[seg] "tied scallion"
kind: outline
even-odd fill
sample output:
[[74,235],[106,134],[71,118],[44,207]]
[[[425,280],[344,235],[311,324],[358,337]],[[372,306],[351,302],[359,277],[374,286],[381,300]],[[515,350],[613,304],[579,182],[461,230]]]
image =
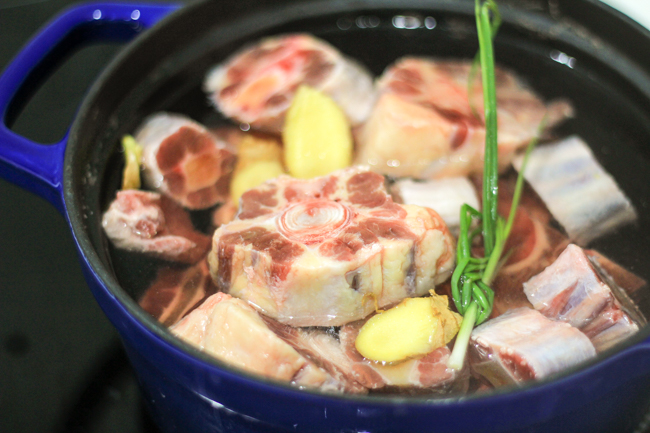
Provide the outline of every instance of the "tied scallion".
[[[497,5],[494,0],[475,0],[475,8],[479,47],[478,58],[481,70],[486,135],[485,143],[483,183],[483,208],[482,213],[465,203],[461,208],[460,231],[457,247],[457,265],[451,277],[452,298],[459,313],[464,317],[448,364],[450,368],[460,370],[463,366],[470,335],[475,325],[481,324],[491,315],[494,299],[494,292],[490,286],[499,268],[508,259],[508,254],[503,255],[505,245],[511,230],[523,187],[523,174],[530,153],[545,125],[545,121],[541,122],[536,136],[528,144],[517,180],[510,211],[507,221],[498,215],[498,158],[497,135],[497,110],[493,38],[501,23]],[[482,235],[483,241],[483,257],[472,254],[472,246],[476,238]],[[476,72],[470,72],[470,90]]]

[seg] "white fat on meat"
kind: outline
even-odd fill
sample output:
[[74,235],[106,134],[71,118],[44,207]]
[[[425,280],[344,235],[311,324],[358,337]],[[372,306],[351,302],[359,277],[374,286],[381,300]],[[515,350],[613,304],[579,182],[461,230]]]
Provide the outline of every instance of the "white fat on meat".
[[431,209],[410,205],[397,205],[387,193],[383,176],[372,172],[365,167],[350,167],[319,178],[304,180],[281,176],[243,194],[236,219],[214,231],[212,250],[208,258],[212,275],[219,288],[254,305],[267,315],[283,323],[299,326],[337,326],[363,318],[378,308],[395,303],[406,297],[423,295],[450,276],[455,259],[455,242],[439,215]]
[[234,147],[198,123],[182,115],[167,113],[157,113],[145,119],[135,134],[135,139],[143,148],[142,162],[144,183],[147,187],[170,197],[186,208],[194,210],[208,208],[220,203],[226,202],[229,196],[229,186],[236,158]]
[[[588,145],[579,136],[572,136],[563,140],[535,148],[531,153],[523,175],[544,202],[553,216],[563,227],[573,242],[584,246],[592,240],[611,232],[619,226],[635,221],[637,217],[634,207],[613,179],[597,161]],[[518,157],[513,163],[514,167],[519,170],[523,162],[523,157]]]
[[180,321],[170,328],[172,333],[188,343],[220,360],[238,368],[270,378],[290,382],[299,387],[318,388],[326,385],[325,390],[341,392],[343,388],[333,385],[331,375],[308,360],[270,330],[258,313],[244,301],[223,293],[216,293]]
[[371,74],[357,62],[344,56],[327,42],[306,34],[291,34],[267,38],[236,53],[208,73],[203,87],[215,105],[225,116],[247,124],[256,129],[279,133],[283,127],[285,114],[291,103],[296,90],[302,84],[308,85],[330,96],[344,112],[352,125],[357,125],[367,118],[375,100],[375,91]]
[[167,197],[158,193],[136,190],[122,190],[117,192],[116,197],[102,217],[102,226],[108,238],[116,248],[143,253],[155,257],[174,262],[193,264],[205,257],[210,247],[210,237],[195,230],[189,216],[183,208]]
[[552,319],[569,323],[581,330],[590,338],[598,351],[604,350],[638,331],[639,325],[645,323],[645,319],[623,290],[577,245],[571,243],[550,266],[524,284],[524,292],[535,309]]
[[[387,175],[432,178],[461,176],[482,171],[485,137],[482,87],[479,71],[470,96],[468,89],[470,62],[434,60],[426,58],[406,57],[387,68],[378,81],[379,98],[369,118],[357,135],[359,144],[357,163],[370,165],[372,169]],[[547,124],[550,128],[572,114],[572,108],[567,102],[557,101],[546,104],[509,71],[496,68],[496,89],[499,133],[498,140],[499,167],[501,171],[509,166],[517,151],[535,137],[542,119],[547,115]]]
[[419,180],[407,178],[398,179],[391,187],[391,192],[399,203],[428,207],[436,211],[443,219],[452,233],[457,236],[460,229],[460,217],[462,204],[467,204],[480,211],[480,205],[475,186],[465,177],[452,177],[443,179]]
[[449,391],[452,387],[456,390],[466,389],[468,376],[466,371],[460,372],[447,368],[447,361],[451,352],[446,346],[439,348],[424,356],[392,364],[385,364],[366,359],[356,350],[355,341],[361,327],[365,321],[358,321],[342,326],[338,333],[338,338],[326,328],[300,328],[282,324],[271,319],[265,319],[270,328],[280,337],[320,367],[324,369],[341,384],[346,384],[346,389],[355,392],[383,389],[420,390],[424,389],[441,393]]
[[469,350],[470,366],[473,371],[484,377],[496,387],[534,379],[540,379],[574,366],[596,356],[596,351],[589,338],[568,323],[551,320],[536,310],[530,308],[522,307],[507,312],[478,326],[472,331]]

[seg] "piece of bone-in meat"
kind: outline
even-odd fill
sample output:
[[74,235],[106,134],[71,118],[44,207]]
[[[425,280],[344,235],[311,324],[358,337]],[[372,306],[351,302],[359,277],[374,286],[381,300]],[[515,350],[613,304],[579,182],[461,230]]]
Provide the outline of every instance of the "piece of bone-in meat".
[[182,115],[166,113],[158,113],[146,119],[135,134],[136,141],[143,147],[143,179],[147,187],[167,195],[185,207],[192,209],[204,209],[226,201],[229,195],[229,185],[236,158],[234,148],[201,125]]
[[610,303],[599,315],[586,326],[581,329],[590,339],[598,352],[606,350],[637,332],[640,327],[615,303]]
[[344,56],[328,43],[307,34],[293,34],[267,38],[234,54],[223,63],[209,72],[203,87],[218,109],[226,116],[265,131],[279,133],[283,127],[285,114],[299,85],[306,84],[330,96],[346,114],[353,126],[366,119],[374,103],[375,93],[372,76],[358,63]]
[[369,171],[364,167],[350,167],[310,181],[281,176],[243,194],[236,219],[216,230],[209,259],[211,273],[220,289],[250,302],[266,314],[282,322],[296,326],[337,326],[363,318],[379,307],[395,303],[406,297],[420,296],[449,277],[455,258],[455,242],[441,218],[431,209],[410,205],[397,205],[387,193],[383,176]]
[[[390,365],[384,365],[363,358],[355,348],[355,339],[364,321],[353,322],[340,328],[337,339],[332,333],[319,328],[299,328],[285,325],[271,319],[265,319],[270,328],[299,352],[327,371],[332,376],[337,378],[338,383],[347,383],[350,390],[364,389],[388,389],[417,390],[426,389],[430,391],[445,392],[452,388],[456,390],[463,389],[463,385],[458,385],[461,381],[466,388],[468,375],[447,368],[446,363],[451,351],[446,346],[437,349],[425,356]],[[458,381],[459,376],[466,380]]]
[[554,263],[524,284],[524,291],[535,308],[550,318],[567,322],[580,329],[592,339],[597,350],[601,351],[632,334],[638,330],[638,324],[644,324],[645,320],[637,308],[622,289],[581,248],[574,244],[570,244]]
[[295,327],[283,324],[266,316],[262,316],[269,327],[277,335],[321,368],[328,372],[334,380],[337,388],[343,388],[345,392],[360,393],[366,393],[368,388],[357,381],[352,370],[353,362],[342,349],[341,343],[332,332],[328,331],[332,328],[302,327]]
[[339,337],[343,351],[352,362],[352,374],[355,379],[370,389],[393,388],[417,390],[415,389],[425,389],[442,393],[453,389],[457,391],[466,390],[468,382],[468,376],[466,371],[459,372],[446,366],[451,352],[447,346],[440,347],[422,357],[410,359],[394,364],[384,364],[366,359],[358,352],[355,346],[355,341],[361,327],[365,321],[356,321],[340,328]]
[[540,379],[580,363],[595,356],[596,352],[590,340],[581,332],[567,323],[549,319],[536,310],[524,307],[509,311],[498,317],[490,320],[475,328],[471,335],[470,352],[470,366],[474,371],[487,379],[495,386],[517,383],[532,379]]
[[107,236],[117,248],[135,252],[140,252],[169,261],[193,264],[204,258],[210,247],[210,237],[195,230],[189,216],[182,207],[166,196],[156,193],[137,190],[124,190],[118,191],[115,199],[104,214],[102,220],[102,225]]
[[[447,61],[408,57],[399,60],[386,70],[378,82],[380,96],[369,118],[358,135],[359,147],[357,163],[369,165],[378,172],[395,176],[410,176],[423,178],[461,176],[482,171],[485,136],[482,89],[480,71],[477,76],[471,97],[477,116],[472,110],[468,88],[470,62]],[[572,114],[571,105],[562,101],[545,104],[510,72],[497,67],[496,78],[499,140],[498,147],[500,170],[507,168],[518,150],[534,137],[544,116],[548,114],[548,128]]]
[[570,244],[553,264],[524,284],[524,291],[533,306],[547,317],[567,322],[578,328],[582,328],[590,323],[605,307],[611,301],[612,293],[608,286],[599,277],[582,249],[574,244]]
[[210,276],[207,260],[203,260],[196,265],[188,268],[165,267],[159,270],[154,281],[147,289],[139,302],[140,306],[165,326],[169,326],[177,322],[202,301],[217,291]]
[[436,211],[446,223],[451,232],[457,236],[460,228],[460,212],[462,204],[467,204],[480,211],[479,200],[474,185],[466,177],[452,177],[440,179],[418,181],[407,178],[398,179],[390,188],[393,196],[398,203],[416,205],[430,208]]
[[[602,168],[585,142],[575,135],[564,140],[535,148],[531,153],[523,176],[539,195],[555,218],[563,227],[573,242],[584,246],[592,240],[608,233],[620,226],[636,220],[636,213],[630,201],[620,189],[613,178]],[[514,161],[515,169],[521,167],[522,157]]]
[[318,388],[327,383],[328,390],[334,390],[331,384],[332,379],[324,370],[320,369],[272,332],[254,309],[244,301],[219,292],[211,296],[202,304],[170,328],[172,333],[201,350],[225,362],[250,372],[256,373],[266,377],[291,382],[297,386]]

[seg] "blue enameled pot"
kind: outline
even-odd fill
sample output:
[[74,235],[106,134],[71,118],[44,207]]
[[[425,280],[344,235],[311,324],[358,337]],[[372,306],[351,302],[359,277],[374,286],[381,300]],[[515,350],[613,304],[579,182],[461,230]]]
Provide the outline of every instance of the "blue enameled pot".
[[[650,331],[644,328],[635,338],[599,356],[597,360],[543,381],[474,396],[441,398],[378,395],[365,397],[336,396],[304,391],[247,374],[212,359],[176,339],[136,305],[133,290],[121,286],[100,225],[101,213],[115,190],[116,151],[121,135],[132,131],[146,115],[161,109],[180,111],[209,123],[224,121],[210,109],[200,89],[206,70],[246,42],[273,33],[308,31],[326,39],[379,74],[385,66],[404,54],[420,54],[471,57],[476,49],[472,1],[432,0],[324,0],[318,1],[260,0],[211,0],[181,8],[168,4],[83,4],[61,13],[27,44],[0,77],[0,175],[50,201],[68,221],[77,246],[86,279],[101,308],[120,333],[152,415],[164,432],[583,432],[632,431],[650,407]],[[524,75],[539,92],[548,97],[567,95],[575,104],[579,119],[569,127],[590,137],[589,143],[607,146],[616,130],[616,139],[639,152],[639,160],[650,159],[650,33],[596,0],[559,0],[550,4],[544,2],[506,3],[502,6],[504,23],[496,41],[498,60]],[[81,45],[106,40],[127,41],[135,37],[104,71],[85,98],[68,133],[61,142],[46,146],[31,142],[8,129],[31,91],[65,53]],[[647,187],[640,185],[635,204],[643,211]],[[650,267],[639,252],[635,271]],[[645,248],[645,237],[634,248]]]

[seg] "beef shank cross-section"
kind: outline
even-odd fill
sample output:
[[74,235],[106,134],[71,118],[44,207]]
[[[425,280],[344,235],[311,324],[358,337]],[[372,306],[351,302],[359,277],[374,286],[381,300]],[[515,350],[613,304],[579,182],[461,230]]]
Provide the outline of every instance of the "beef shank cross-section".
[[[375,171],[394,176],[410,176],[422,178],[437,178],[459,176],[482,172],[486,128],[483,110],[483,96],[480,72],[475,78],[471,92],[467,90],[471,72],[471,62],[464,62],[416,57],[404,57],[387,68],[377,82],[379,97],[367,121],[358,134],[358,163],[371,165]],[[496,67],[496,93],[498,116],[498,142],[499,170],[504,171],[521,148],[537,135],[540,123],[547,115],[547,127],[552,127],[572,114],[572,108],[566,101],[558,100],[546,104],[525,86],[512,72]]]
[[351,124],[357,125],[367,118],[374,103],[375,95],[372,75],[356,61],[345,56],[327,42],[306,34],[290,34],[266,38],[235,53],[223,63],[216,66],[209,72],[203,87],[217,108],[227,117],[249,124],[253,128],[278,134],[282,129],[286,112],[291,104],[297,88],[302,84],[312,87],[331,97],[344,112]]
[[148,117],[138,129],[135,138],[143,148],[143,168],[144,182],[147,187],[168,196],[184,207],[193,210],[208,208],[228,200],[230,181],[236,158],[234,147],[208,130],[202,125],[182,115],[162,112]]
[[452,271],[455,255],[454,240],[443,221],[436,212],[428,208],[394,203],[386,190],[383,176],[369,171],[366,167],[350,167],[310,181],[281,176],[245,193],[241,198],[239,212],[232,222],[216,230],[208,259],[211,273],[219,289],[247,301],[267,315],[283,323],[295,326],[337,326],[363,318],[376,309],[395,303],[407,297],[424,295],[435,285],[447,279]]

